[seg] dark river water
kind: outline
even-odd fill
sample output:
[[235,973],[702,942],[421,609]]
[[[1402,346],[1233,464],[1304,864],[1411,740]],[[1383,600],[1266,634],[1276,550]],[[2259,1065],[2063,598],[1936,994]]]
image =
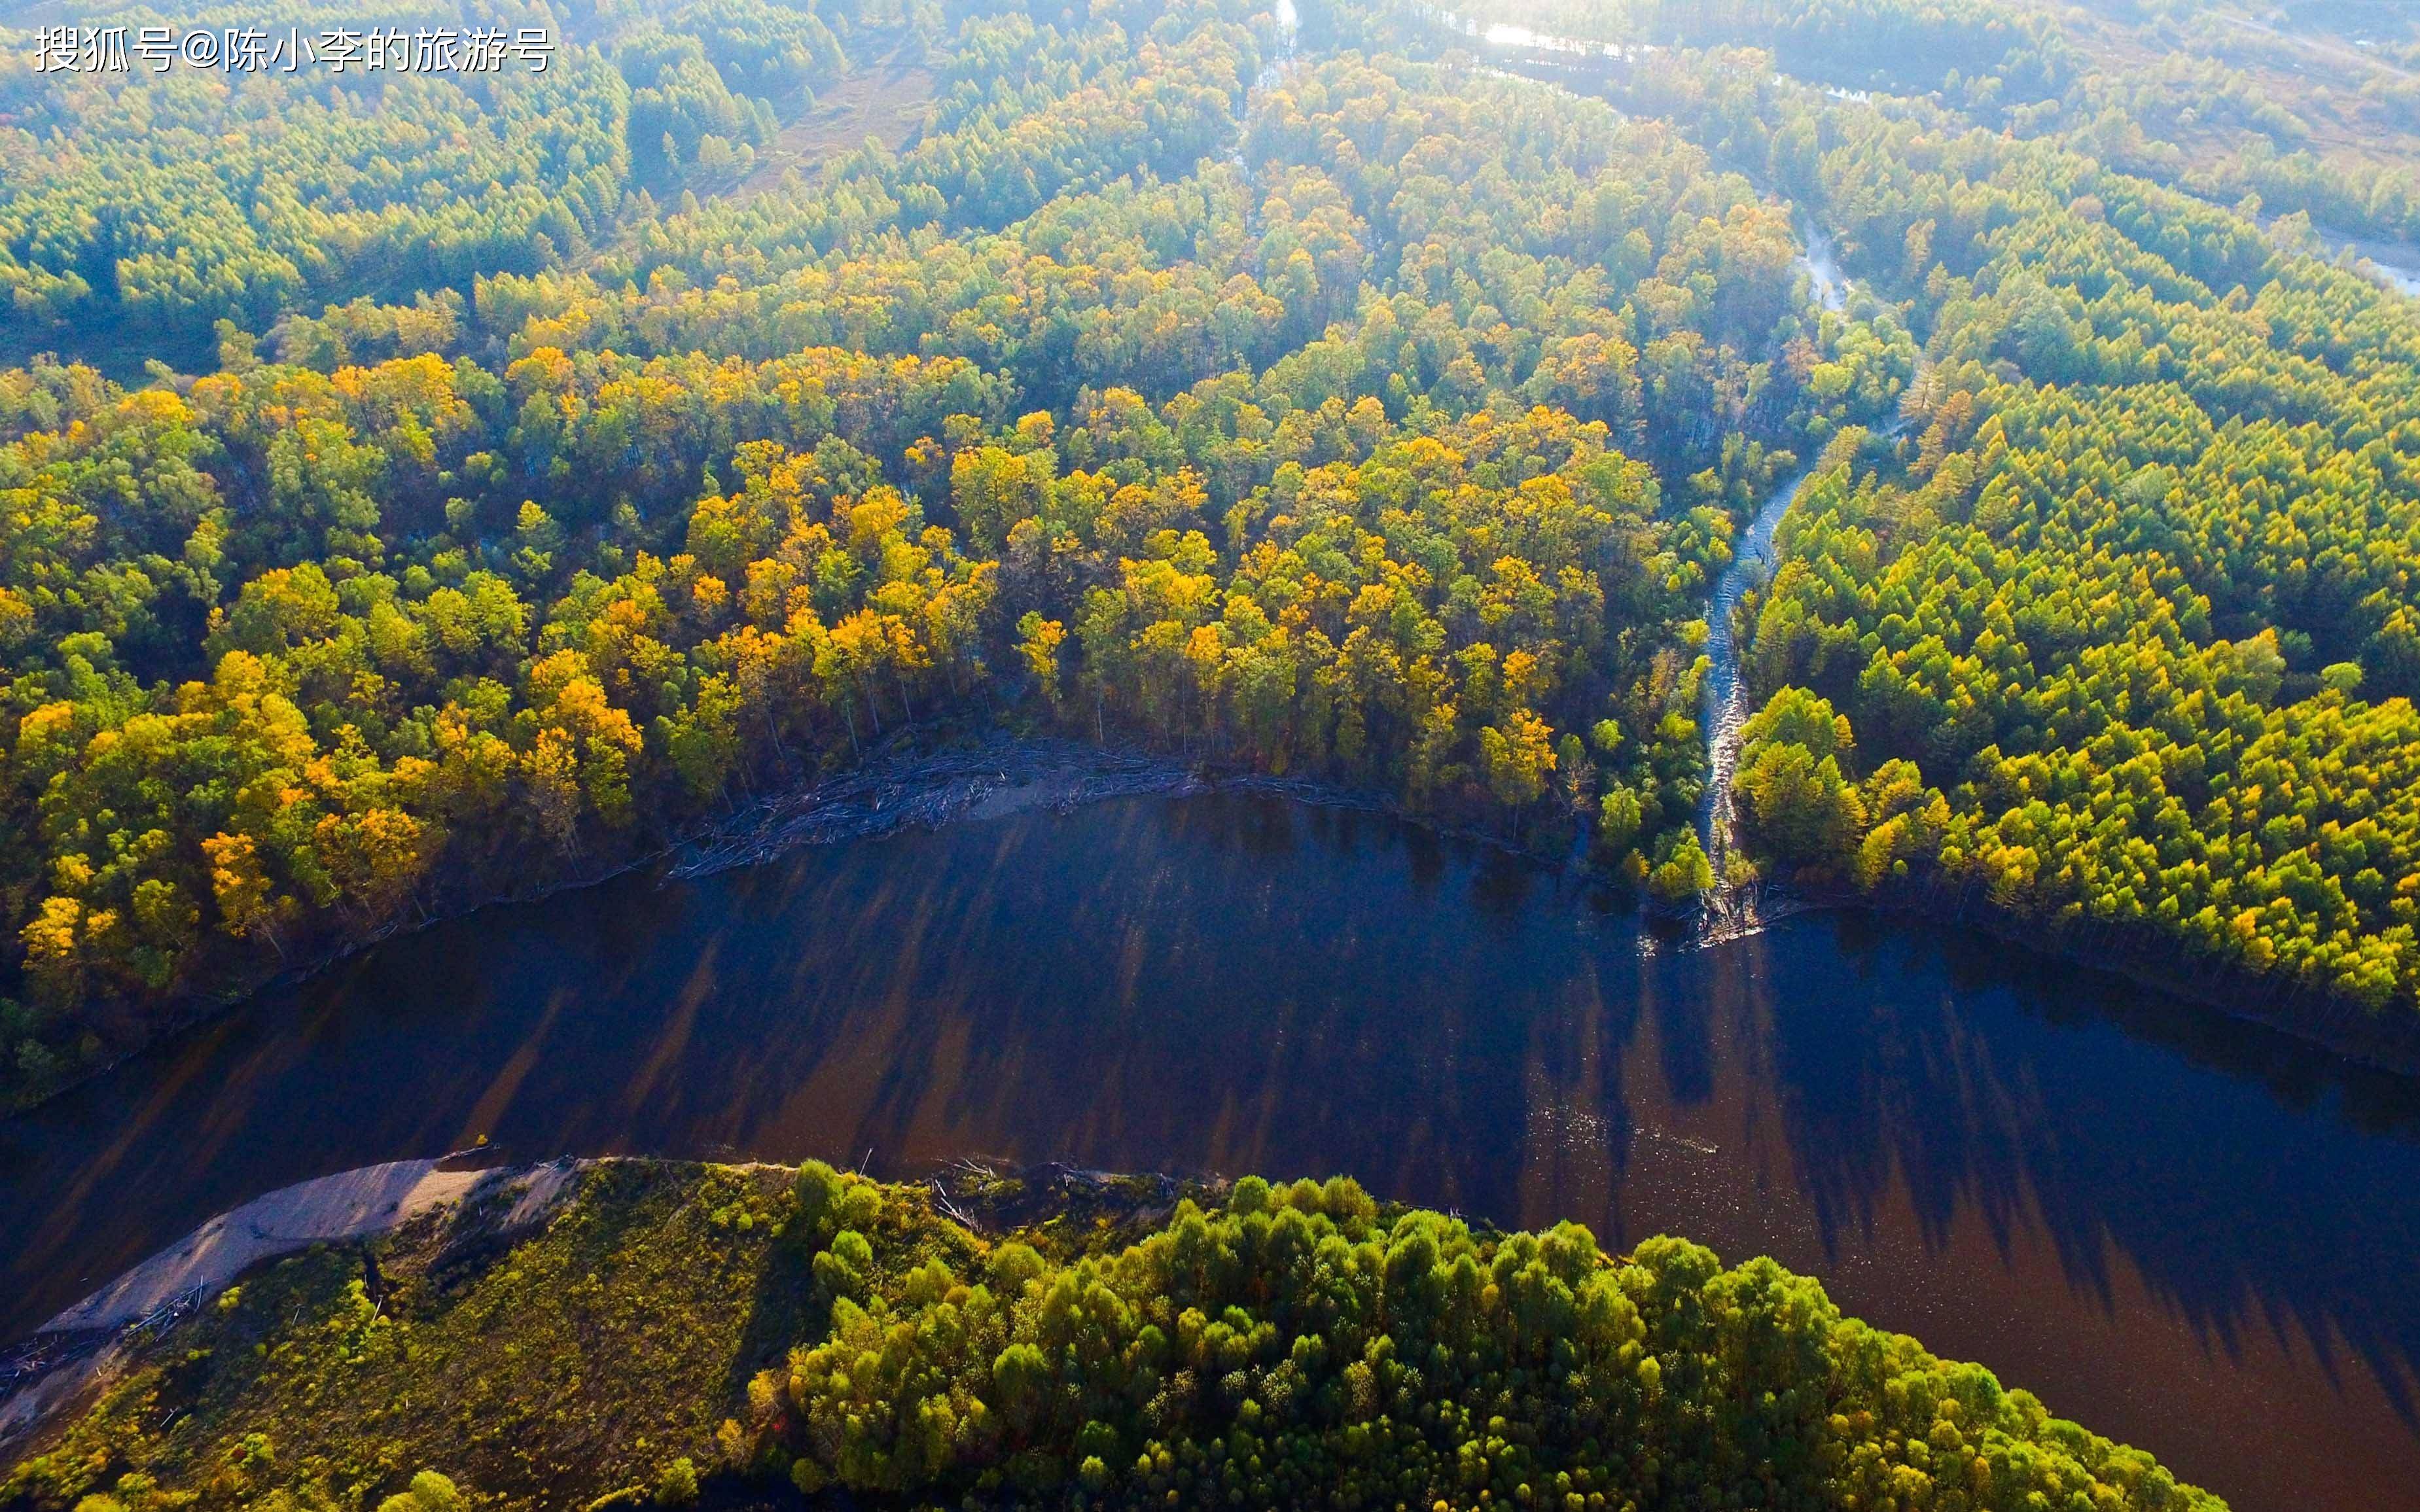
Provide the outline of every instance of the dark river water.
[[284,1183],[360,1165],[457,1149],[484,1133],[515,1158],[616,1151],[834,1159],[901,1174],[964,1153],[1180,1172],[1352,1173],[1375,1192],[1512,1225],[1577,1217],[1616,1248],[1667,1230],[1820,1275],[1845,1308],[2037,1391],[2055,1412],[2142,1446],[2253,1512],[2382,1506],[2420,1484],[2412,1390],[2420,1343],[2420,1099],[2407,1081],[2358,1071],[2279,1037],[1949,929],[1809,915],[1709,951],[1663,943],[1555,874],[1365,814],[1229,795],[1127,799],[801,851],[758,867],[666,886],[639,874],[535,904],[495,909],[380,947],[0,1129],[0,1336],[11,1338],[211,1213]]

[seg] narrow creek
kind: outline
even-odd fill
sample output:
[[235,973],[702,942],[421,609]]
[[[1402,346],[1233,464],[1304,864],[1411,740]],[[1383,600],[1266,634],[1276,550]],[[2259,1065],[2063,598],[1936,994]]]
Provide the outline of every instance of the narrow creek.
[[2310,229],[2331,259],[2350,258],[2356,270],[2363,271],[2384,287],[2410,298],[2420,298],[2420,249],[2404,243],[2367,239],[2315,222]]
[[1701,686],[1702,717],[1707,742],[1707,786],[1700,801],[1701,841],[1714,872],[1715,887],[1705,902],[1700,935],[1702,943],[1718,943],[1753,931],[1761,923],[1758,889],[1738,878],[1738,827],[1732,793],[1744,728],[1751,713],[1735,620],[1745,595],[1768,583],[1776,564],[1775,533],[1808,473],[1802,470],[1767,496],[1745,532],[1735,540],[1733,558],[1719,577],[1708,609],[1707,673]]
[[[1707,745],[1707,788],[1700,800],[1699,835],[1714,873],[1715,888],[1703,903],[1699,943],[1715,944],[1753,932],[1764,922],[1761,893],[1754,879],[1740,877],[1738,823],[1732,791],[1745,725],[1752,714],[1742,658],[1745,649],[1740,642],[1739,609],[1748,594],[1768,585],[1778,564],[1776,532],[1812,470],[1803,467],[1770,492],[1735,543],[1732,560],[1719,576],[1707,610],[1709,671],[1701,687],[1702,717]],[[1807,297],[1820,311],[1843,312],[1854,283],[1838,266],[1830,236],[1819,227],[1808,227],[1797,266],[1807,281]],[[1901,433],[1907,422],[1900,419],[1879,433],[1886,438]]]

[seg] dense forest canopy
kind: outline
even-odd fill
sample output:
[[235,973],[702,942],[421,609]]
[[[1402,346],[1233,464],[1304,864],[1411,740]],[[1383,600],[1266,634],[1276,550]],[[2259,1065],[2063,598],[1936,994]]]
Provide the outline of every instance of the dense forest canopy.
[[[0,222],[0,282],[35,343],[43,322],[140,321],[155,332],[231,317],[259,332],[279,318],[361,298],[405,302],[500,271],[533,272],[584,255],[623,218],[632,194],[673,194],[744,172],[783,112],[801,112],[845,63],[838,39],[815,10],[743,0],[695,0],[663,13],[428,7],[202,7],[158,29],[172,46],[139,52],[147,10],[116,17],[123,72],[71,67],[16,48],[0,67],[0,116],[9,140]],[[285,58],[237,66],[252,50],[223,39],[248,32],[290,49]],[[441,30],[455,42],[446,55],[410,45]],[[297,39],[325,60],[294,67]],[[460,44],[492,35],[495,57]],[[399,38],[391,54],[364,38]]]
[[1767,85],[1713,56],[1626,75],[1616,92],[1788,192],[1837,235],[1844,260],[1879,300],[1894,301],[1924,344],[1925,370],[1901,405],[1902,434],[1886,448],[1837,437],[1783,529],[1785,564],[1756,616],[1749,679],[1769,703],[1749,729],[1740,795],[1767,856],[1871,891],[1908,887],[2061,921],[2094,938],[2181,945],[2192,959],[2282,976],[2380,1011],[2407,1011],[2413,991],[2420,855],[2413,850],[2413,693],[2419,692],[2414,306],[2350,271],[2294,255],[2301,243],[2046,141],[2016,144],[1952,95],[1870,104]]
[[[1928,97],[1978,125],[2024,139],[2056,141],[2101,162],[2259,215],[2303,214],[2347,232],[2420,242],[2420,22],[2407,6],[2355,0],[2258,6],[2180,0],[1518,0],[1495,7],[1441,7],[1578,39],[1689,49],[1756,47],[1792,76],[1835,89]],[[1398,17],[1424,30],[1438,8],[1406,6]]]
[[[2420,330],[2412,302],[2310,253],[2306,223],[2263,224],[2214,103],[2186,131],[2109,50],[2194,29],[2170,9],[2100,14],[1948,0],[1559,7],[1530,17],[1628,50],[1555,88],[1495,67],[1429,8],[1305,5],[1298,35],[1247,0],[1125,0],[1077,8],[695,0],[476,15],[551,39],[544,66],[449,74],[34,70],[21,47],[0,65],[0,258],[23,364],[0,374],[0,802],[6,1086],[34,1096],[209,997],[473,898],[580,876],[916,730],[999,720],[1346,784],[1596,867],[1615,885],[1678,907],[1717,883],[1702,835],[1706,595],[1760,500],[1811,467],[1781,533],[1783,567],[1740,625],[1756,705],[1737,784],[1746,840],[1768,876],[2029,921],[2364,1013],[2411,1014],[2420,995]],[[904,138],[846,140],[854,103],[887,89],[922,112]],[[1834,246],[1854,283],[1827,301],[1801,260],[1812,238]],[[377,19],[291,5],[275,18],[301,35]],[[2398,229],[2389,174],[2350,220]],[[2310,181],[2353,185],[2358,162],[2313,157]]]
[[[1705,869],[1691,823],[1702,779],[1691,625],[1741,511],[1790,458],[1774,438],[1889,412],[1916,361],[1898,322],[1823,319],[1795,303],[1790,216],[1669,131],[1540,90],[1398,59],[1309,62],[1250,97],[1276,37],[1268,15],[1206,7],[1066,17],[969,15],[934,66],[935,102],[918,141],[843,154],[817,180],[656,212],[628,196],[619,231],[589,255],[384,303],[371,293],[253,330],[224,324],[214,372],[129,390],[45,360],[7,378],[8,629],[18,733],[7,764],[21,991],[8,1026],[17,1074],[37,1083],[139,1032],[144,1016],[244,969],[415,918],[436,899],[622,854],[755,785],[845,761],[904,722],[1012,704],[1021,717],[1354,782],[1530,834],[1591,829],[1606,858],[1684,896]],[[859,25],[860,46],[915,45]]]

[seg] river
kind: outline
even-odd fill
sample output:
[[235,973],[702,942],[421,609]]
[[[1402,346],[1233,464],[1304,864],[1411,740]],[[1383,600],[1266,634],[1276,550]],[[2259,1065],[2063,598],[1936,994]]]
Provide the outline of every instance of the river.
[[[1555,35],[1511,23],[1491,23],[1447,9],[1429,10],[1430,24],[1457,42],[1475,45],[1503,71],[1520,72],[1525,62],[1538,66],[1551,76],[1544,81],[1560,86],[1574,70],[1630,66],[1650,60],[1660,50],[1653,44],[1616,42]],[[2323,257],[2348,260],[2350,266],[2385,288],[2411,298],[2420,298],[2420,245],[2368,238],[2313,222],[2309,227],[2311,240]],[[1813,297],[1827,311],[1843,309],[1848,284],[1832,257],[1829,240],[1819,234],[1810,237],[1807,255],[1800,260],[1811,280]],[[1876,98],[1869,89],[1816,85],[1828,99],[1865,104]],[[2178,192],[2204,198],[2180,183],[2170,183]],[[2265,231],[2277,224],[2274,216],[2259,222]],[[1775,75],[1776,82],[1792,77],[1785,72]],[[2215,198],[2205,202],[2230,208]]]
[[1798,266],[1809,280],[1809,298],[1823,311],[1838,313],[1845,311],[1851,282],[1838,263],[1833,241],[1829,235],[1820,229],[1810,227],[1807,233],[1805,252],[1798,258]]
[[[1284,69],[1295,58],[1299,33],[1299,18],[1295,0],[1276,0],[1272,12],[1276,54],[1264,67],[1254,82],[1251,93],[1258,95],[1275,86]],[[1249,103],[1248,100],[1247,119],[1249,115]]]
[[2420,298],[2420,249],[2400,242],[2366,239],[2315,222],[2310,228],[2313,236],[2331,258],[2350,258],[2356,270],[2366,272],[2383,286],[2410,298]]
[[1844,1307],[2038,1391],[2055,1411],[2146,1448],[2253,1512],[2377,1506],[2379,1487],[2420,1484],[2412,1399],[2420,1305],[2407,1269],[2420,1247],[2420,1099],[2411,1082],[2354,1069],[2280,1036],[1959,932],[1845,915],[1801,915],[1713,949],[1683,949],[1560,873],[1359,811],[1220,793],[1138,796],[799,849],[766,863],[675,881],[638,873],[534,903],[499,907],[378,946],[0,1127],[0,1337],[12,1337],[216,1211],[308,1176],[491,1140],[510,1158],[618,1151],[838,1161],[900,1176],[969,1152],[1126,1169],[1354,1175],[1377,1193],[1511,1225],[1578,1217],[1617,1248],[1666,1230],[1819,1274]]

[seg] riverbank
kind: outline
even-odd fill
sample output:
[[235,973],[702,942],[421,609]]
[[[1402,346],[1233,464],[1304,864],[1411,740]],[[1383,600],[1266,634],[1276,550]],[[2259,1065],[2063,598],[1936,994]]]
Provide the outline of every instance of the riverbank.
[[1491,847],[1551,865],[1558,859],[1495,832],[1409,810],[1384,795],[1135,748],[1020,733],[988,722],[911,728],[899,732],[855,766],[738,804],[730,810],[627,851],[598,857],[552,881],[428,904],[375,931],[264,970],[218,992],[190,995],[141,1037],[30,1096],[0,1103],[0,1118],[21,1115],[235,1011],[261,994],[308,981],[380,946],[493,909],[530,905],[656,867],[669,879],[688,879],[769,861],[799,846],[833,844],[1034,810],[1064,813],[1088,804],[1145,795],[1195,796],[1214,793],[1252,793],[1311,806],[1385,814],[1443,837]]
[[336,1174],[273,1191],[218,1216],[51,1319],[31,1337],[0,1355],[0,1451],[116,1377],[134,1352],[169,1333],[257,1266],[329,1244],[362,1244],[426,1219],[444,1218],[451,1242],[501,1241],[523,1233],[545,1218],[589,1163],[571,1160],[519,1168],[483,1167],[450,1158],[395,1162]]
[[1918,889],[1879,899],[1837,888],[1774,889],[1758,908],[1657,903],[1579,856],[1545,854],[1503,835],[1406,810],[1386,797],[1311,781],[1213,766],[1159,753],[985,727],[907,732],[861,765],[790,792],[758,798],[665,842],[558,883],[443,909],[262,980],[249,992],[202,1002],[149,1041],[48,1093],[54,1097],[240,1010],[254,994],[309,980],[380,945],[495,907],[514,907],[597,887],[633,872],[657,867],[667,880],[688,880],[774,860],[789,851],[1036,811],[1064,814],[1090,804],[1150,795],[1186,797],[1222,793],[1260,794],[1305,806],[1371,813],[1564,873],[1658,924],[1659,948],[1707,948],[1730,943],[1805,908],[1854,909],[1968,928],[2021,950],[2097,968],[2225,1015],[2284,1032],[2349,1059],[2398,1074],[2420,1076],[2420,1015],[2373,1017],[2345,1004],[2244,973],[2212,972],[2154,937],[2113,952],[2104,942],[2071,939],[2031,919],[2002,918],[1974,899]]
[[[1609,1256],[1581,1228],[1512,1236],[1372,1199],[1351,1182],[1179,1181],[1049,1167],[1001,1171],[966,1162],[914,1184],[881,1185],[818,1166],[721,1165],[626,1159],[573,1167],[544,1212],[516,1234],[495,1200],[462,1199],[375,1232],[256,1264],[182,1318],[123,1341],[112,1370],[55,1397],[42,1425],[0,1446],[0,1508],[60,1512],[97,1493],[367,1504],[433,1473],[484,1507],[737,1504],[825,1489],[879,1504],[1295,1504],[1333,1488],[1464,1505],[1534,1500],[1534,1485],[1570,1486],[1585,1506],[1652,1498],[1668,1475],[1718,1487],[1784,1482],[1795,1500],[1836,1502],[1928,1475],[1933,1451],[1990,1458],[1994,1507],[2048,1486],[2086,1489],[2098,1505],[2216,1512],[2224,1505],[2135,1453],[2052,1419],[2032,1396],[1840,1315],[1817,1285],[1761,1260],[1726,1273],[1707,1251],[1666,1239]],[[1709,1439],[1699,1420],[1745,1389],[1788,1421],[1737,1420]],[[1747,1451],[1780,1431],[1826,1446],[1778,1466]],[[1523,1303],[1458,1296],[1456,1276],[1493,1276]],[[1497,1400],[1497,1421],[1474,1428],[1451,1403]],[[1337,1256],[1314,1273],[1290,1256]]]
[[1036,810],[1064,813],[1090,803],[1156,795],[1186,796],[1213,792],[1256,792],[1309,804],[1401,812],[1384,800],[1322,784],[1213,765],[1126,748],[1106,748],[1071,740],[993,733],[977,740],[924,753],[882,759],[828,780],[752,805],[670,849],[668,875],[688,878],[770,861],[797,847],[876,838],[911,827],[931,828]]
[[[79,1414],[100,1409],[130,1381],[178,1356],[211,1316],[242,1306],[248,1282],[302,1267],[360,1278],[346,1285],[382,1317],[418,1284],[452,1289],[500,1267],[528,1242],[542,1243],[559,1211],[583,1197],[610,1205],[639,1190],[667,1186],[694,1200],[701,1193],[781,1203],[797,1168],[755,1164],[718,1165],[635,1157],[562,1158],[536,1165],[480,1165],[474,1149],[441,1159],[396,1162],[342,1172],[279,1189],[221,1214],[51,1319],[35,1335],[0,1354],[0,1473],[39,1450]],[[1031,1229],[1038,1240],[1069,1224],[1089,1242],[1106,1235],[1135,1235],[1168,1220],[1181,1197],[1217,1203],[1231,1186],[1223,1180],[1116,1175],[1055,1165],[1002,1170],[964,1158],[923,1181],[892,1190],[922,1201],[921,1220],[993,1237]],[[748,1235],[756,1224],[730,1221],[726,1211],[706,1226],[726,1235]],[[26,1487],[0,1475],[0,1506],[14,1507]]]
[[659,865],[675,875],[692,875],[747,862],[741,849],[755,844],[763,859],[790,844],[835,842],[973,817],[984,804],[1027,802],[1061,809],[1094,799],[1174,790],[1201,779],[1193,767],[1156,756],[1056,739],[1015,736],[995,726],[944,724],[901,731],[851,768],[766,796],[747,797],[723,813],[575,865],[565,874],[517,887],[483,890],[458,884],[367,933],[333,940],[292,958],[261,964],[216,989],[188,993],[101,1057],[28,1092],[10,1086],[0,1098],[0,1118],[22,1114],[225,1016],[264,993],[309,980],[380,945],[491,909],[531,904]]
[[79,1064],[71,1072],[25,1087],[11,1079],[0,1078],[0,1119],[29,1112],[241,1007],[247,1001],[281,986],[306,981],[377,946],[492,908],[535,903],[566,892],[594,887],[661,860],[679,842],[656,841],[597,857],[564,875],[517,887],[486,890],[472,886],[467,878],[437,889],[437,897],[365,933],[327,940],[299,952],[240,965],[214,987],[186,990],[145,1015],[138,1024],[119,1026],[101,1054]]

